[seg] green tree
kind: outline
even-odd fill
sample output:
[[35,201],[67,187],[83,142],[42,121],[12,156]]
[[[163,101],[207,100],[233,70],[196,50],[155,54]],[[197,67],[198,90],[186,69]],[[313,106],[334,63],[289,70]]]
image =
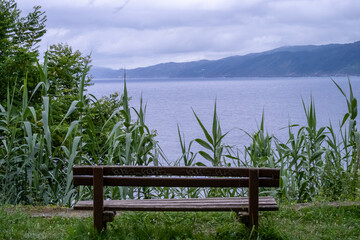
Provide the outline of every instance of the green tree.
[[[47,69],[46,76],[49,83],[49,88],[48,92],[51,103],[51,107],[50,111],[57,114],[53,114],[50,120],[53,124],[55,130],[53,139],[56,144],[61,143],[63,140],[61,136],[66,133],[71,122],[82,118],[82,117],[86,112],[89,99],[84,93],[86,87],[90,86],[91,77],[89,74],[91,60],[90,55],[84,55],[78,50],[73,51],[71,47],[67,44],[59,43],[50,46],[49,50],[47,51],[44,63]],[[70,114],[68,114],[69,106],[72,106],[72,109],[78,109]],[[61,127],[56,126],[62,121]],[[62,117],[67,116],[65,120]]]
[[48,53],[49,60],[48,65],[48,76],[50,80],[56,87],[56,92],[52,92],[58,97],[68,95],[75,96],[79,94],[79,87],[83,77],[85,76],[84,87],[85,85],[85,89],[90,85],[91,78],[88,74],[90,70],[91,64],[90,66],[91,60],[90,55],[83,55],[79,50],[73,51],[71,46],[67,45],[68,44],[58,43],[50,46]]
[[24,17],[21,16],[21,12],[17,7],[15,0],[0,0],[0,87],[0,100],[5,100],[7,85],[16,85],[20,87],[26,75],[28,79],[29,87],[34,87],[37,83],[38,75],[36,66],[37,58],[39,54],[38,49],[41,38],[46,32],[45,27],[46,17],[40,6],[34,6],[33,11]]
[[[47,52],[48,57],[47,70],[47,76],[52,87],[49,90],[50,96],[51,94],[53,111],[57,112],[60,120],[62,115],[65,115],[68,107],[73,101],[78,100],[82,97],[87,101],[87,97],[83,93],[80,97],[80,91],[86,91],[86,87],[90,86],[91,78],[89,74],[91,59],[90,55],[84,55],[78,50],[73,51],[71,47],[66,44],[60,43],[49,46],[51,47]],[[68,120],[69,124],[73,120],[79,116],[73,116]],[[83,83],[85,87],[81,87]]]

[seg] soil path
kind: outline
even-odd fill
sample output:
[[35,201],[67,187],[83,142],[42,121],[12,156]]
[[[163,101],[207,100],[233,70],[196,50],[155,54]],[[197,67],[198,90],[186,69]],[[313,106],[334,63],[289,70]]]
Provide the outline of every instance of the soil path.
[[27,213],[31,215],[31,217],[42,217],[49,218],[57,216],[60,217],[91,217],[92,215],[92,211],[84,211],[74,210],[70,208],[61,207],[57,206],[8,206],[10,207],[5,207],[6,212],[14,212],[18,210]]

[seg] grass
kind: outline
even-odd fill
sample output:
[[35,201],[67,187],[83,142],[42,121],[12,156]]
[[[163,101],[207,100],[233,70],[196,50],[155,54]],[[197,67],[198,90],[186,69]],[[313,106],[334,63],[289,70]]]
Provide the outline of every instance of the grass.
[[271,213],[266,216],[265,224],[274,227],[272,222],[276,222],[278,226],[275,230],[281,231],[281,239],[357,239],[360,235],[360,206],[327,206],[325,205],[320,207],[316,206],[307,207],[299,210],[295,210],[290,208],[285,208],[277,213]]
[[118,215],[113,223],[109,223],[107,231],[99,235],[92,227],[92,217],[78,218],[56,217],[51,218],[31,217],[25,207],[0,207],[0,239],[251,239],[357,239],[360,234],[360,205],[340,206],[330,206],[326,204],[312,205],[301,209],[289,206],[282,207],[278,212],[271,212],[261,213],[260,220],[259,234],[249,233],[243,225],[237,221],[234,213],[206,213],[162,212],[138,212],[134,213],[129,212]]
[[19,209],[15,209],[13,212],[9,213],[2,208],[0,211],[0,239],[64,239],[68,234],[68,230],[80,220],[73,218],[55,217],[51,218],[35,217],[31,217],[26,211]]

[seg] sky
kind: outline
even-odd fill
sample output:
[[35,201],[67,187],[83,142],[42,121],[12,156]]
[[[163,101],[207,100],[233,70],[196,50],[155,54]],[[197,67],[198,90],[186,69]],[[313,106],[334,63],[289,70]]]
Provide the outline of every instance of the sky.
[[124,68],[128,69],[152,65],[165,62],[183,62],[207,59],[211,60],[236,55],[244,55],[249,53],[260,52],[284,46],[303,45],[319,45],[333,43],[350,43],[360,40],[360,0],[354,0],[30,0],[17,0],[18,8],[22,10],[24,14],[30,11],[34,5],[40,5],[47,16],[47,32],[41,43],[41,51],[45,51],[50,45],[58,43],[65,43],[72,46],[73,50],[79,50],[84,54],[92,54],[92,66],[107,67],[115,69]]

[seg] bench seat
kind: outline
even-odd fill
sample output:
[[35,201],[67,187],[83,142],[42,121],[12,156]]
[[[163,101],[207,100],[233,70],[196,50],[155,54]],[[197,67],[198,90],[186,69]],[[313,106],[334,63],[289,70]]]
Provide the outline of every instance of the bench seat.
[[[224,211],[247,212],[249,205],[249,201],[248,197],[233,197],[229,198],[205,198],[183,199],[154,199],[132,200],[104,200],[104,211]],[[259,203],[258,207],[259,211],[278,211],[278,205],[273,197],[259,197]],[[93,201],[78,201],[74,207],[74,210],[93,210]]]

